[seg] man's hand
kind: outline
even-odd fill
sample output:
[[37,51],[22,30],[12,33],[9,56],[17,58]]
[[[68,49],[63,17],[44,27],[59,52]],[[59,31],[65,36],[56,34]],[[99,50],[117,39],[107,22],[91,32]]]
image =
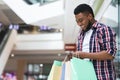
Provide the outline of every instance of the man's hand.
[[68,59],[66,60],[68,60],[72,59],[73,55],[72,53],[69,53],[67,57]]
[[79,58],[83,59],[84,57],[85,59],[85,53],[81,51],[77,51],[73,53],[73,56]]

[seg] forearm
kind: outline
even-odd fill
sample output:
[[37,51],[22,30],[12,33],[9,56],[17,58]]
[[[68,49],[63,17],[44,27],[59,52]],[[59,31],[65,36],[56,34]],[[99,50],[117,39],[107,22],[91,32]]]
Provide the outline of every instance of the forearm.
[[110,59],[111,61],[114,57],[108,53],[106,52],[108,51],[103,51],[94,53],[80,52],[78,50],[77,54],[78,52],[77,56],[81,58],[86,58],[98,60],[105,60]]

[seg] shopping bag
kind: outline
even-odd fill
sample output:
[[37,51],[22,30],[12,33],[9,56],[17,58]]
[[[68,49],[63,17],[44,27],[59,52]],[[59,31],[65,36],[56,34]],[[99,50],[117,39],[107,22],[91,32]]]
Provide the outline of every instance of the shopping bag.
[[52,67],[47,80],[60,80],[61,78],[61,74],[62,62],[60,61],[54,60]]
[[70,61],[66,61],[68,62],[65,62],[65,76],[64,80],[72,80],[71,73],[71,66]]
[[61,80],[65,80],[65,72],[66,66],[66,62],[63,62],[62,67],[61,71],[62,69],[61,76]]
[[92,62],[84,60],[77,58],[73,57],[70,61],[71,61],[71,67],[72,73],[71,71],[72,75],[72,80],[97,80],[97,79],[94,69]]

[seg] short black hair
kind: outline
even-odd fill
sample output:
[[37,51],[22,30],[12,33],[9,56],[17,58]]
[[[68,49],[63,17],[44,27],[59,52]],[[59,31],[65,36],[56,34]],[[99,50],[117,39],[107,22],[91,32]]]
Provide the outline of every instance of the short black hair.
[[74,15],[76,15],[80,13],[91,13],[94,18],[94,14],[92,8],[87,4],[81,4],[77,6],[74,10]]

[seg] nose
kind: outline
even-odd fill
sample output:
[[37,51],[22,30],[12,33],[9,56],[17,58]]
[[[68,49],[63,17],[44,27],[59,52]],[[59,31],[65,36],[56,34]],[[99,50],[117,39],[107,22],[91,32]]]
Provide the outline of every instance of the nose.
[[78,25],[81,26],[82,26],[82,23],[81,22],[77,22]]

